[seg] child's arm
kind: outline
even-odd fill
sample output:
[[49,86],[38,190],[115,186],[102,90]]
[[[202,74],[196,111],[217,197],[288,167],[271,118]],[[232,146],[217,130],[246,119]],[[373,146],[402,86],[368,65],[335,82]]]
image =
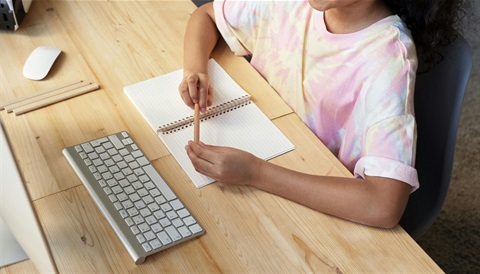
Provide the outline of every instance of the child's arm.
[[195,103],[199,103],[201,111],[205,111],[207,106],[212,103],[213,96],[208,77],[208,62],[210,55],[218,40],[219,34],[215,24],[213,6],[212,2],[203,5],[194,11],[187,25],[184,41],[184,78],[179,87],[180,94],[185,103],[193,109]]
[[411,186],[403,182],[392,179],[379,177],[369,177],[362,179],[309,175],[284,168],[262,160],[251,154],[233,148],[212,146],[190,142],[186,148],[189,156],[196,170],[220,182],[233,185],[250,185],[262,190],[275,194],[324,213],[359,223],[377,227],[390,228],[398,224],[406,205],[411,190]]
[[257,188],[283,197],[298,203],[328,214],[359,223],[382,228],[391,228],[397,225],[404,211],[412,187],[404,182],[388,178],[368,176],[364,179],[309,175],[289,170],[264,161],[258,178],[252,184]]

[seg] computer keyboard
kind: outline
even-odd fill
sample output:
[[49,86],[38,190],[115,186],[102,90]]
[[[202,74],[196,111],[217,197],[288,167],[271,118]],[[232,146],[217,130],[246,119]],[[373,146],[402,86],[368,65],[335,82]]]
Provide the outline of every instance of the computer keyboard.
[[136,264],[142,264],[147,256],[203,234],[204,230],[194,217],[168,185],[127,132],[121,132],[66,148],[62,152],[83,183],[100,210],[108,221],[133,259]]

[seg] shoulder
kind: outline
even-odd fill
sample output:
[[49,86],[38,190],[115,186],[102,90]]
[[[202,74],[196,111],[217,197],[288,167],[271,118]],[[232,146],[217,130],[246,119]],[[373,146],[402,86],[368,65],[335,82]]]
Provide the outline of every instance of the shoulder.
[[369,48],[372,53],[378,53],[379,57],[390,57],[396,59],[416,59],[416,48],[410,31],[398,16],[392,15],[382,20],[371,26],[368,30],[368,35],[371,36],[369,41],[371,45]]
[[367,71],[367,75],[371,75],[373,79],[378,79],[380,76],[399,79],[405,77],[412,77],[416,72],[418,62],[416,48],[409,30],[404,25],[400,18],[396,16],[391,16],[370,27],[366,33],[366,38],[357,46],[362,69]]

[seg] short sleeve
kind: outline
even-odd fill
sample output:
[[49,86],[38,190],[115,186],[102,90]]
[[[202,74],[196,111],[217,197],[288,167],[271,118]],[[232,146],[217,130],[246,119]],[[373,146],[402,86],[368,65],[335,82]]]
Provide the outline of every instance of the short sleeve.
[[[225,41],[232,51],[237,55],[251,55],[251,53],[238,38],[240,31],[238,27],[239,20],[237,16],[242,17],[249,16],[248,11],[245,7],[246,2],[242,1],[233,1],[219,0],[215,0],[214,3],[214,10],[216,25],[220,33]],[[253,30],[255,26],[243,24],[242,29],[243,33],[246,30],[251,29]],[[254,22],[254,20],[245,20],[245,22]],[[248,37],[245,33],[244,37]]]
[[401,115],[385,119],[371,126],[367,131],[362,156],[356,164],[354,171],[354,176],[365,178],[366,175],[384,177],[398,180],[406,183],[412,186],[412,192],[416,190],[419,186],[417,172],[414,167],[416,147],[416,135],[415,120],[412,115]]

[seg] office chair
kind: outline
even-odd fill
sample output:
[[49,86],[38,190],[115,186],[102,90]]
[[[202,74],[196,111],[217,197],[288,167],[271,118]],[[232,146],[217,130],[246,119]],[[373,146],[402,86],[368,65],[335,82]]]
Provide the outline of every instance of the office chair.
[[208,2],[212,2],[214,0],[192,0],[193,3],[198,7],[199,7],[204,4]]
[[416,162],[415,166],[418,173],[420,188],[410,195],[405,211],[399,224],[415,239],[420,238],[436,219],[443,205],[449,186],[451,177],[459,118],[464,97],[472,66],[472,51],[466,40],[459,34],[456,39],[446,46],[442,46],[439,50],[441,60],[425,73],[421,73],[425,65],[419,62],[414,99],[414,104],[418,136],[417,141]]

